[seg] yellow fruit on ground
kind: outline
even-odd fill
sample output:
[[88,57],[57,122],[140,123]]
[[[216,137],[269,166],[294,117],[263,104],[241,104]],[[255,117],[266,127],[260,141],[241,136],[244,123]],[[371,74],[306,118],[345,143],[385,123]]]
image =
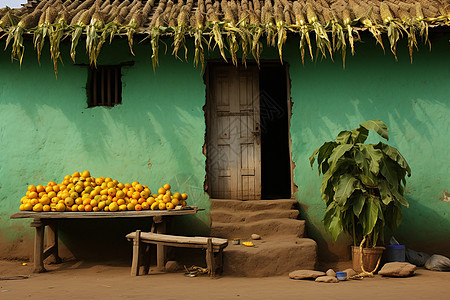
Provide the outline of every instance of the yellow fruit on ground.
[[119,205],[115,202],[113,202],[109,204],[109,211],[110,211],[114,212],[119,210]]
[[24,211],[31,211],[33,209],[33,205],[30,203],[25,203],[23,207]]
[[166,193],[166,189],[165,189],[162,187],[158,189],[158,194],[160,194],[164,195]]
[[43,208],[44,213],[45,212],[49,212],[51,209],[50,205],[44,205]]
[[150,209],[152,210],[159,209],[159,203],[157,202],[155,202],[151,204]]
[[56,211],[61,212],[65,211],[66,209],[66,207],[64,203],[60,202],[56,205]]
[[166,190],[170,190],[171,188],[170,184],[167,183],[163,185],[163,188]]
[[165,210],[166,208],[166,203],[162,202],[159,202],[158,207],[160,210]]
[[167,202],[169,203],[166,203],[166,209],[168,210],[172,210],[174,208],[174,204],[170,203],[172,202]]
[[181,196],[183,200],[186,200],[188,197],[189,196],[185,193],[182,193]]

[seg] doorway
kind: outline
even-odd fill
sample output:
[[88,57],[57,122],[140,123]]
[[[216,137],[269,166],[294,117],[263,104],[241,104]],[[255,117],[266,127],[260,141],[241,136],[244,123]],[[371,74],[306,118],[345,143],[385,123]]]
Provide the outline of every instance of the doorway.
[[207,89],[207,99],[205,108],[206,126],[206,190],[212,198],[248,200],[261,199],[284,199],[291,198],[291,162],[289,140],[289,120],[287,74],[286,67],[278,63],[263,63],[259,68],[255,63],[237,67],[224,64],[209,64],[205,77]]

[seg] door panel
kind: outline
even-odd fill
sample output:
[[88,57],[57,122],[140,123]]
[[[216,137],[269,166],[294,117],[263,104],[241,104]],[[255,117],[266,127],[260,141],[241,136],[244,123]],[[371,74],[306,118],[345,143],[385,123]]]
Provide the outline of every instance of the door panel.
[[260,162],[261,150],[259,116],[259,83],[258,70],[256,66],[241,67],[227,66],[213,66],[209,69],[207,112],[207,165],[208,191],[213,198],[227,198],[244,200],[261,198],[261,167]]

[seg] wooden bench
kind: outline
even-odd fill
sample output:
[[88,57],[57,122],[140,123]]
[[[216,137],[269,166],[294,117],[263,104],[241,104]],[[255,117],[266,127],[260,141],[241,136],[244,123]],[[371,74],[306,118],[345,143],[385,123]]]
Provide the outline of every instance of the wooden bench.
[[206,237],[194,237],[178,236],[148,232],[142,232],[138,230],[125,236],[128,240],[133,241],[133,254],[131,272],[131,276],[138,276],[142,267],[144,274],[148,274],[150,263],[150,246],[148,245],[144,248],[142,244],[152,244],[175,247],[196,248],[206,249],[206,261],[208,272],[211,277],[215,277],[216,270],[223,271],[223,256],[222,258],[223,249],[228,245],[228,241],[226,239]]

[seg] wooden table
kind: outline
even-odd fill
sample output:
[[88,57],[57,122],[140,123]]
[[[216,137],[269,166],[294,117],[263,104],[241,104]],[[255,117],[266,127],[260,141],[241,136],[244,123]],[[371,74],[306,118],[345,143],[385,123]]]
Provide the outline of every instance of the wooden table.
[[[152,232],[162,233],[166,233],[166,224],[169,218],[173,216],[192,215],[197,213],[198,207],[191,207],[187,209],[175,210],[156,210],[134,211],[112,212],[41,212],[23,211],[15,213],[10,216],[11,219],[28,218],[34,218],[30,225],[35,228],[34,253],[34,268],[33,272],[38,273],[45,272],[44,261],[47,257],[52,256],[56,263],[60,263],[61,259],[58,255],[58,220],[65,219],[103,219],[132,218],[153,217]],[[157,245],[157,266],[159,270],[163,270],[165,265],[165,245]],[[48,247],[44,249],[45,226],[48,226],[47,237]]]

